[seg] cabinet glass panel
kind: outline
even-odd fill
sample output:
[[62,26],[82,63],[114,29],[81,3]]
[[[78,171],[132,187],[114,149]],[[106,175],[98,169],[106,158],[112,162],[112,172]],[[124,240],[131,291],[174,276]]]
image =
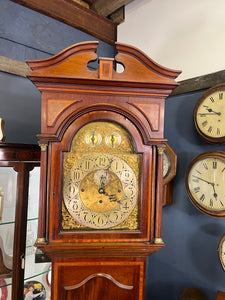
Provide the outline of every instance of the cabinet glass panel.
[[0,299],[4,300],[11,299],[11,292],[12,274],[11,275],[12,268],[13,254],[14,232],[16,200],[17,176],[17,172],[15,172],[13,168],[9,167],[1,167],[0,170],[0,238],[1,258],[0,281]]
[[27,226],[26,245],[25,268],[24,291],[25,299],[32,299],[32,296],[39,300],[50,300],[50,283],[49,281],[50,263],[35,263],[35,258],[36,248],[33,246],[37,238],[38,214],[39,192],[40,168],[36,166],[30,173],[29,189],[28,206],[28,215]]

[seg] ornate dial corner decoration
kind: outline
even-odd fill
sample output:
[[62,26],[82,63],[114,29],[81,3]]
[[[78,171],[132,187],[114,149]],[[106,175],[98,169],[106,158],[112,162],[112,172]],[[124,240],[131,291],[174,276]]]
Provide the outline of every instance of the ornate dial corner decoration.
[[151,129],[151,131],[159,131],[160,127],[160,105],[161,104],[157,103],[131,102],[129,100],[128,104],[132,105],[134,107],[144,116],[148,123]]
[[81,101],[79,100],[70,100],[52,99],[48,99],[47,106],[47,125],[50,126],[54,126],[54,125],[59,117],[62,113],[64,111],[71,106]]
[[135,287],[131,285],[126,285],[118,281],[112,276],[108,274],[104,273],[95,273],[88,276],[83,280],[77,284],[69,286],[64,286],[64,290],[68,291],[70,290],[74,290],[79,288],[86,284],[89,281],[95,278],[101,277],[105,278],[113,283],[117,286],[122,289],[131,290]]

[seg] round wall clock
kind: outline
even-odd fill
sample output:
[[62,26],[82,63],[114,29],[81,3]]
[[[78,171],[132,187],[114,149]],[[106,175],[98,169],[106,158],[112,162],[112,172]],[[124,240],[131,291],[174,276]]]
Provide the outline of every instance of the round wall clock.
[[193,116],[195,128],[202,138],[211,143],[224,144],[225,142],[225,84],[220,84],[208,90],[201,96],[196,105],[194,111]]
[[171,181],[174,178],[176,174],[177,162],[177,156],[173,149],[166,143],[164,152],[163,153],[163,183],[164,185]]
[[222,267],[224,270],[225,272],[225,233],[221,238],[219,242],[218,249],[218,253],[220,262],[222,266]]
[[225,182],[225,153],[221,151],[209,151],[201,154],[195,157],[191,162],[186,172],[185,182],[188,195],[193,204],[201,211],[211,216],[218,217],[225,217],[225,188],[224,190]]

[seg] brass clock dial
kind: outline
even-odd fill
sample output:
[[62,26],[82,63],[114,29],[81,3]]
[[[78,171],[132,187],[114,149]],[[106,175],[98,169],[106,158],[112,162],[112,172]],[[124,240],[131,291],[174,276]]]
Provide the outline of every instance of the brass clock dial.
[[224,84],[218,85],[206,91],[201,97],[198,101],[195,107],[193,116],[194,120],[194,124],[197,131],[204,139],[211,143],[216,143],[221,144],[225,142],[225,86]]
[[216,217],[225,217],[225,188],[224,190],[225,182],[225,153],[220,151],[209,151],[199,155],[193,159],[188,168],[186,174],[186,186],[187,192],[193,204],[199,209],[203,212],[209,215]]
[[101,144],[102,140],[102,137],[100,133],[96,131],[92,131],[88,132],[85,136],[85,141],[88,146],[92,147],[96,147]]
[[130,166],[122,159],[114,155],[108,154],[94,154],[85,156],[77,161],[70,170],[65,178],[63,194],[65,206],[73,218],[78,222],[87,227],[95,229],[105,229],[113,227],[121,223],[130,215],[137,203],[138,191],[138,183],[134,172]]
[[225,272],[225,233],[221,238],[219,242],[218,249],[218,253],[220,262],[222,266],[222,267],[224,270]]

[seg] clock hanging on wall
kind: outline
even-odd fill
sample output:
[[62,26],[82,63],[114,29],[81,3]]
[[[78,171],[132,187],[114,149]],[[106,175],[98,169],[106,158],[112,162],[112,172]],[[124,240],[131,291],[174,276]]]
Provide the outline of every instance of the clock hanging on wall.
[[220,84],[216,86],[209,89],[201,96],[196,105],[194,111],[193,115],[194,123],[196,129],[200,136],[208,142],[218,144],[225,144],[225,84]]
[[[116,299],[133,300],[144,299],[146,258],[164,245],[161,235],[163,190],[163,152],[166,141],[163,136],[165,99],[177,85],[175,79],[181,72],[161,67],[136,48],[121,44],[116,44],[116,58],[99,58],[99,68],[91,72],[87,67],[87,63],[96,59],[97,42],[87,42],[71,46],[53,57],[37,61],[27,61],[32,70],[29,77],[42,93],[42,130],[38,137],[42,151],[41,160],[40,206],[37,247],[52,259],[52,278],[51,283],[52,299]],[[124,66],[124,71],[118,74],[114,69],[114,64],[118,62]]]
[[218,253],[220,262],[223,269],[225,272],[225,234],[223,234],[223,236],[221,238],[219,242],[218,249]]
[[186,187],[188,195],[194,205],[202,212],[211,216],[218,217],[225,217],[225,192],[224,188],[225,182],[225,152],[219,151],[207,151],[195,157],[191,162],[186,172]]

